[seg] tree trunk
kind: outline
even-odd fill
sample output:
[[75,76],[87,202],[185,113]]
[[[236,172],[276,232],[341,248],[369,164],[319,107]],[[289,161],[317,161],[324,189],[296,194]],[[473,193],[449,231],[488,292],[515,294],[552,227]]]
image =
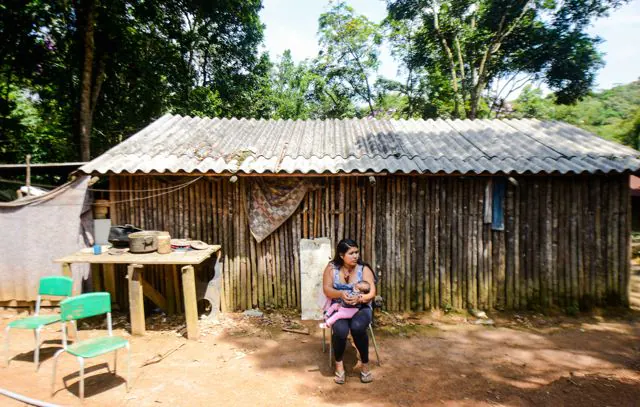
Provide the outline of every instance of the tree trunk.
[[80,138],[80,153],[82,161],[90,161],[90,141],[92,121],[92,99],[93,77],[93,63],[95,48],[94,34],[95,28],[95,0],[88,0],[81,5],[84,17],[84,32],[82,37],[84,54],[82,72],[81,83],[80,104],[78,126],[78,130]]

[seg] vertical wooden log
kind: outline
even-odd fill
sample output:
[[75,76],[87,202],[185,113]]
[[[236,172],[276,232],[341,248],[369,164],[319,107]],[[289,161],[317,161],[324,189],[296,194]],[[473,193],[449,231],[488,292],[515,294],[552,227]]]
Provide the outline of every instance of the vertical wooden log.
[[240,237],[240,262],[243,285],[242,288],[244,300],[243,305],[243,309],[251,309],[253,305],[252,296],[252,285],[249,261],[249,252],[247,238],[247,232],[248,222],[246,218],[245,198],[246,194],[245,193],[246,184],[243,180],[238,186],[237,191],[237,199],[239,211],[237,216],[239,220],[238,230]]
[[534,307],[540,307],[540,262],[541,257],[540,232],[540,224],[542,220],[540,216],[541,213],[540,208],[540,184],[539,179],[533,179],[533,193],[530,201],[531,205],[529,209],[530,234],[531,238],[530,246],[531,254],[530,259],[531,263],[530,276],[530,282],[528,290],[530,293],[529,298]]
[[620,186],[617,177],[612,177],[608,180],[611,185],[611,195],[608,197],[611,204],[611,208],[609,216],[609,226],[611,230],[609,242],[611,243],[608,248],[611,265],[610,272],[612,276],[611,280],[612,284],[611,294],[612,298],[616,303],[620,296],[620,288],[619,283],[620,265],[619,250],[618,252],[619,236],[620,197]]
[[394,246],[388,242],[394,242],[395,232],[394,234],[395,226],[393,211],[394,210],[393,203],[393,179],[388,177],[386,186],[387,190],[385,202],[385,208],[386,224],[385,231],[386,239],[385,237],[387,256],[384,257],[386,262],[385,277],[386,294],[388,298],[389,309],[395,310],[395,296],[394,289],[395,285],[394,280],[397,273],[397,264],[395,264],[395,252],[392,246]]
[[252,300],[252,307],[256,307],[263,308],[264,305],[261,301],[261,283],[259,275],[257,247],[256,241],[250,233],[247,233],[248,244],[250,251],[250,265]]
[[423,288],[424,306],[425,310],[430,309],[432,306],[430,288],[431,290],[431,282],[430,277],[431,273],[433,257],[432,231],[433,223],[432,219],[433,215],[433,202],[431,190],[432,184],[432,179],[427,178],[423,180],[423,186],[424,194],[423,198],[425,219],[424,224],[424,252],[426,257],[424,261],[423,278]]
[[162,266],[162,271],[164,276],[166,280],[165,297],[167,301],[167,311],[168,315],[174,315],[176,312],[176,294],[172,270],[174,269],[174,266]]
[[401,226],[402,230],[400,232],[402,236],[401,240],[404,244],[404,255],[401,262],[403,269],[404,278],[403,303],[404,305],[403,310],[408,311],[412,309],[411,296],[413,290],[412,283],[411,256],[412,247],[410,233],[411,218],[410,207],[410,187],[408,177],[402,176],[400,184],[402,201],[401,206],[402,213],[403,213]]
[[449,270],[450,274],[451,292],[451,304],[453,308],[459,309],[462,305],[458,302],[459,280],[458,282],[459,272],[459,267],[457,255],[460,249],[458,246],[458,241],[456,232],[460,218],[461,218],[458,208],[458,204],[459,200],[458,195],[460,190],[459,186],[460,180],[456,178],[451,180],[450,189],[451,193],[449,198],[451,218],[450,224],[451,228],[448,233],[448,244],[450,248],[451,254],[450,266]]
[[449,196],[450,178],[442,179],[440,194],[441,205],[440,210],[441,226],[439,235],[441,240],[440,251],[439,279],[440,291],[440,307],[447,308],[451,306],[449,281],[450,253],[449,232],[451,229],[448,200]]
[[106,291],[110,293],[112,303],[117,303],[117,293],[115,277],[114,264],[103,264],[104,287]]
[[594,206],[595,200],[595,179],[590,179],[583,187],[583,193],[585,209],[585,222],[587,230],[587,233],[583,250],[585,257],[585,263],[588,286],[587,291],[593,305],[597,304],[596,279],[596,263],[595,258],[596,256],[595,234],[595,210]]
[[621,265],[620,282],[621,304],[628,308],[630,301],[630,295],[629,288],[631,268],[631,259],[632,255],[631,250],[631,202],[629,176],[624,174],[621,178],[620,188],[621,190],[621,203],[620,209],[622,213],[620,231],[620,259]]
[[570,191],[571,195],[570,214],[570,229],[571,227],[570,251],[569,255],[570,259],[570,269],[571,293],[570,304],[575,307],[578,307],[579,291],[578,268],[578,234],[577,219],[578,215],[577,211],[578,207],[578,202],[576,202],[577,196],[577,188],[574,177]]
[[550,178],[551,192],[551,237],[550,235],[551,243],[551,255],[550,270],[551,274],[549,283],[550,287],[549,297],[552,305],[558,306],[558,228],[558,211],[559,213],[558,202],[559,185],[556,178]]
[[593,267],[592,275],[593,285],[593,289],[595,304],[600,305],[602,303],[604,283],[602,266],[601,245],[601,241],[602,237],[601,232],[601,206],[600,202],[601,196],[601,177],[595,177],[590,191],[593,225],[593,251],[592,255]]
[[187,338],[191,340],[195,340],[199,339],[199,330],[198,321],[197,304],[194,269],[192,265],[188,265],[181,268],[185,303],[185,316],[187,328]]
[[118,184],[118,178],[113,175],[109,175],[109,216],[112,221],[112,224],[116,225],[120,223],[115,223],[119,220],[118,216],[117,203],[118,198],[117,197],[117,192],[113,192],[119,189]]
[[553,214],[552,199],[553,185],[551,179],[547,178],[545,182],[544,205],[544,215],[543,228],[544,244],[544,254],[543,268],[541,271],[543,274],[543,278],[541,286],[543,306],[548,309],[552,304],[552,292],[553,288],[552,283],[552,265],[554,260],[553,257],[553,230],[552,225],[554,216]]
[[514,189],[514,203],[513,207],[514,213],[514,256],[513,260],[514,266],[514,308],[518,309],[521,307],[520,272],[521,259],[520,248],[520,199],[521,201],[520,187],[516,186]]
[[475,183],[472,181],[469,182],[469,221],[468,219],[470,242],[468,249],[469,273],[470,277],[469,281],[470,289],[470,307],[474,308],[478,308],[479,304],[479,292],[478,253],[478,243],[477,214]]
[[586,281],[583,255],[583,248],[585,237],[585,232],[586,232],[583,221],[585,204],[587,203],[583,199],[584,180],[581,176],[575,184],[575,197],[577,207],[576,212],[576,232],[577,239],[576,243],[577,245],[576,249],[578,286],[578,300],[581,304],[584,301],[586,292]]
[[338,234],[337,239],[338,241],[345,238],[345,177],[339,177],[338,181],[339,185],[338,202],[338,227],[337,225]]
[[436,179],[434,187],[432,202],[435,202],[434,215],[434,229],[433,234],[434,250],[433,263],[432,288],[431,292],[432,296],[432,307],[437,308],[443,308],[440,299],[440,268],[441,246],[440,239],[441,219],[441,197],[442,179]]
[[414,256],[416,260],[414,271],[416,275],[416,283],[417,311],[425,311],[425,264],[428,253],[425,249],[425,233],[426,229],[425,224],[425,180],[417,177],[413,180],[417,185],[416,203],[415,207],[416,221],[416,225],[413,233],[415,236],[415,243]]
[[100,269],[100,264],[92,264],[90,265],[91,271],[92,291],[94,292],[98,292],[103,291],[102,287],[102,283]]
[[609,214],[611,203],[610,199],[612,191],[607,177],[603,177],[601,187],[602,187],[601,204],[601,235],[602,243],[601,247],[602,269],[603,288],[602,297],[602,304],[605,306],[612,289],[611,274],[612,265],[608,249],[611,244],[610,239]]
[[144,335],[146,331],[145,325],[144,302],[142,282],[142,265],[130,264],[127,268],[128,273],[127,277],[129,281],[129,305],[130,311],[131,331],[132,335]]
[[490,307],[489,298],[489,275],[486,268],[487,246],[485,243],[486,237],[485,237],[483,220],[484,210],[483,200],[484,192],[484,185],[478,180],[474,180],[476,194],[474,202],[476,203],[477,213],[475,220],[477,226],[478,232],[478,271],[481,278],[481,292],[480,301],[482,309],[487,309]]
[[520,282],[520,307],[523,309],[527,309],[530,297],[528,289],[530,277],[529,276],[531,262],[530,258],[531,250],[529,215],[531,188],[531,183],[529,180],[523,181],[520,184],[519,190],[521,195],[520,204],[520,217],[521,223],[520,227],[521,245],[520,256],[522,260],[521,265],[522,272]]

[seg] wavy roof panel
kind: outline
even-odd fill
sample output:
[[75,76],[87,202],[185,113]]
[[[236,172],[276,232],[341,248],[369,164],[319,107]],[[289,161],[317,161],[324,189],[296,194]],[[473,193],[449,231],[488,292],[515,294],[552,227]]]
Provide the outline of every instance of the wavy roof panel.
[[640,172],[640,152],[601,138],[573,126],[559,122],[546,122],[532,119],[480,120],[390,120],[363,119],[325,120],[269,120],[186,117],[167,114],[79,169],[85,173],[252,173],[325,174],[374,172],[378,173],[463,174],[533,174],[554,173],[561,174]]

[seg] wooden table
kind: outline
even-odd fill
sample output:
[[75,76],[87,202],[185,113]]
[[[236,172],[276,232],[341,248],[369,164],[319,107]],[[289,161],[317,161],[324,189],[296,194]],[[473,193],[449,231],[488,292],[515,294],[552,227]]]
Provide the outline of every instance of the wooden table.
[[119,255],[104,253],[97,255],[90,253],[79,252],[54,260],[54,262],[62,264],[62,274],[72,277],[71,264],[76,263],[103,264],[105,269],[105,287],[114,299],[115,289],[114,264],[127,264],[127,278],[129,282],[129,296],[131,323],[131,332],[135,335],[145,335],[145,326],[143,288],[155,292],[151,286],[142,278],[142,269],[144,265],[181,265],[187,333],[188,339],[194,340],[199,338],[198,318],[194,265],[200,264],[210,257],[213,253],[217,253],[217,262],[221,255],[221,245],[212,245],[208,248],[203,250],[177,251],[167,254],[150,253],[140,254],[126,253]]

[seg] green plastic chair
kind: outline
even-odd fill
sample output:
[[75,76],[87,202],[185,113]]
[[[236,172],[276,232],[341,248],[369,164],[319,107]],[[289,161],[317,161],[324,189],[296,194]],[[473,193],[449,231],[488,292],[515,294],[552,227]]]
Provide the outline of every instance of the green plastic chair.
[[[121,348],[126,348],[128,353],[127,362],[126,390],[129,391],[130,362],[130,346],[128,340],[121,337],[113,336],[112,329],[110,293],[104,292],[83,294],[60,302],[61,318],[63,325],[63,348],[54,354],[53,363],[53,370],[51,386],[51,394],[54,395],[57,360],[62,353],[66,352],[76,357],[80,366],[80,398],[84,401],[84,363],[85,359],[96,357],[114,351],[114,368],[113,372],[115,376],[117,369],[117,351]],[[71,345],[67,345],[66,321],[73,321],[103,314],[107,315],[108,336],[99,337],[75,342]]]
[[39,368],[39,357],[41,341],[40,340],[40,333],[43,327],[61,321],[60,314],[44,315],[39,315],[42,295],[62,297],[68,297],[72,295],[73,281],[70,277],[62,276],[47,276],[40,279],[38,295],[36,302],[35,315],[14,321],[9,323],[5,330],[5,348],[7,357],[6,361],[7,367],[12,359],[9,353],[10,329],[28,329],[33,330],[35,339],[34,363],[36,367],[36,372]]

